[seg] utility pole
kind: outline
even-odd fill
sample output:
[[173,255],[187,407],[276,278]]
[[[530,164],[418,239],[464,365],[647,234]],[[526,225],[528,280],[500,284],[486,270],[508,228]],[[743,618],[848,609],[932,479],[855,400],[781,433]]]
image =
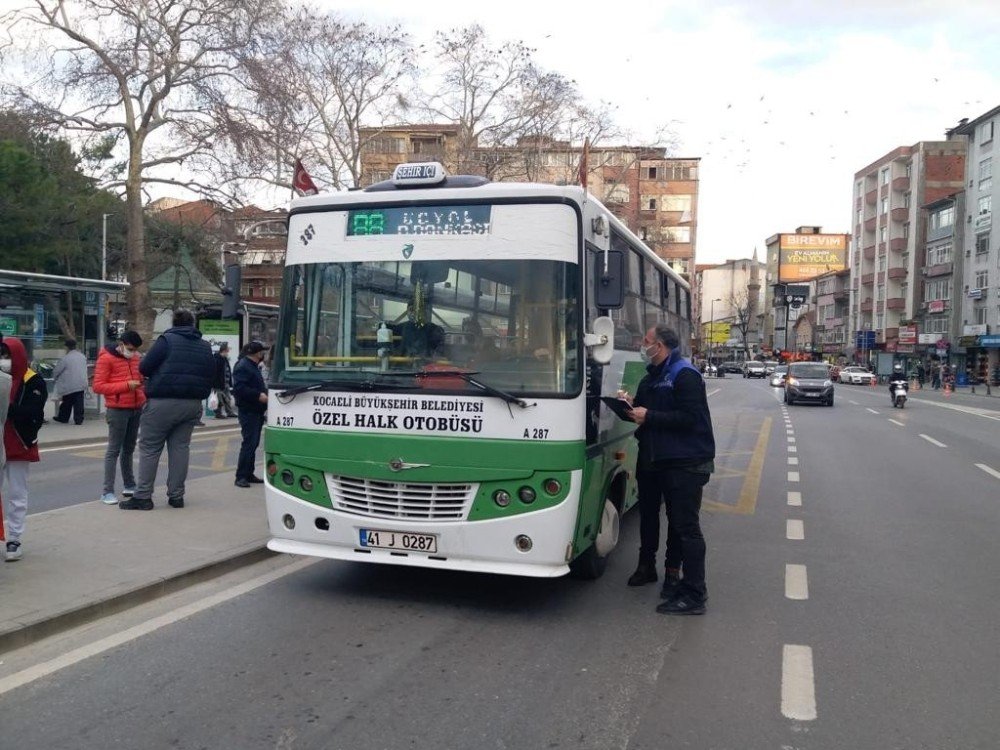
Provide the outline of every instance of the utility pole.
[[107,279],[107,219],[111,214],[104,213],[106,214],[102,214],[102,273],[101,277],[103,281]]

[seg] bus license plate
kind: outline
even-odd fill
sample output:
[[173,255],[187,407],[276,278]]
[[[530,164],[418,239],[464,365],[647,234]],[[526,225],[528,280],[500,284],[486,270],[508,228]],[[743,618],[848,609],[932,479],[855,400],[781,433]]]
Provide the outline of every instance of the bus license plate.
[[431,534],[425,534],[386,530],[359,529],[360,546],[364,548],[374,548],[413,552],[435,553],[437,549],[437,535]]

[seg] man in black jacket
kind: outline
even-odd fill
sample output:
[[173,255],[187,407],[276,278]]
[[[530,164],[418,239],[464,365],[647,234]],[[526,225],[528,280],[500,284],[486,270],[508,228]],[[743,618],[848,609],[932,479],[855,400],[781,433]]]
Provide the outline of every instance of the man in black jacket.
[[188,469],[191,435],[202,414],[202,401],[210,395],[215,372],[215,364],[211,348],[195,325],[195,317],[189,310],[175,310],[172,327],[159,337],[139,364],[140,373],[146,378],[145,389],[147,401],[140,420],[138,481],[134,496],[119,503],[119,508],[126,510],[153,510],[152,496],[159,460],[165,444],[168,451],[167,497],[170,507],[183,508],[185,483]]
[[258,447],[265,419],[268,397],[266,384],[260,371],[260,364],[267,349],[261,342],[254,341],[247,344],[243,349],[233,372],[233,387],[238,409],[238,415],[242,433],[242,442],[236,472],[235,486],[246,488],[255,483],[263,483],[263,480],[254,474],[256,452]]
[[215,418],[219,419],[236,417],[234,410],[233,400],[230,390],[232,386],[232,369],[229,361],[230,351],[228,343],[222,342],[219,346],[219,351],[214,355],[215,361],[215,378],[213,384],[213,389],[218,400],[218,405],[215,411]]
[[639,427],[636,432],[639,445],[637,475],[640,511],[640,557],[638,567],[627,583],[635,586],[657,581],[655,561],[659,542],[660,507],[665,501],[668,521],[665,580],[658,612],[669,614],[704,614],[707,595],[705,576],[705,545],[699,519],[703,488],[714,469],[715,443],[704,381],[697,369],[680,356],[678,335],[664,324],[647,330],[640,352],[647,363],[647,373],[638,386],[631,415]]

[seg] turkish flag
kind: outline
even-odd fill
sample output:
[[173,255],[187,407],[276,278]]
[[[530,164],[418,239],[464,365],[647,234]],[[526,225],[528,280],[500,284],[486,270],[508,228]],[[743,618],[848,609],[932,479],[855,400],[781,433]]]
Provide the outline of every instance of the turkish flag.
[[318,189],[299,159],[295,159],[292,187],[298,194],[304,196],[318,194]]

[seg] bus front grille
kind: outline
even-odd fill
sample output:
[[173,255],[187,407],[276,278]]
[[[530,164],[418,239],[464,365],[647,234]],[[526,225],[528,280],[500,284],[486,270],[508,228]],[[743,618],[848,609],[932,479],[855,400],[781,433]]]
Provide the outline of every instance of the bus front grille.
[[326,475],[334,509],[351,514],[374,517],[435,521],[460,521],[465,519],[477,490],[477,484],[463,484],[401,483],[341,476]]

